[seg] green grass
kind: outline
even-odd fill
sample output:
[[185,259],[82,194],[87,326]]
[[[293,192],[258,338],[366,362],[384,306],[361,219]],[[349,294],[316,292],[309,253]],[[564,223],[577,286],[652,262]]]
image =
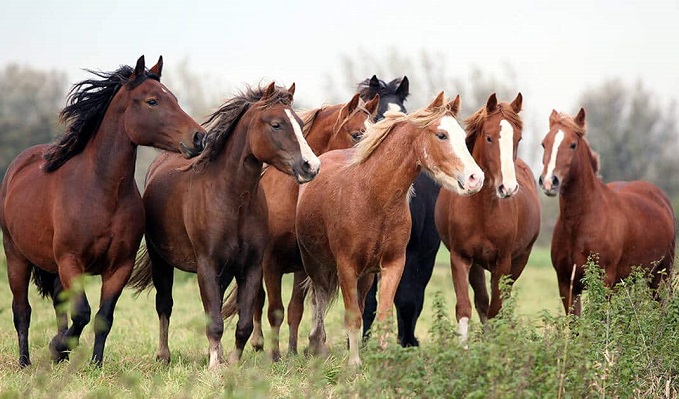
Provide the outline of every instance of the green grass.
[[[494,350],[501,356],[504,349],[498,345],[515,346],[516,342],[493,338],[494,347],[471,343],[469,352],[463,351],[458,344],[448,345],[445,352],[439,351],[441,329],[434,328],[435,320],[454,319],[454,295],[447,254],[444,249],[427,290],[425,306],[416,331],[422,345],[420,349],[400,350],[394,341],[385,353],[370,344],[361,352],[364,359],[363,371],[357,374],[346,368],[346,339],[343,327],[343,307],[340,299],[331,309],[326,322],[330,355],[327,359],[285,356],[281,362],[271,364],[267,353],[255,353],[248,344],[241,365],[221,368],[218,372],[207,371],[207,341],[205,335],[205,321],[195,276],[178,272],[174,288],[174,307],[169,339],[173,362],[167,368],[154,361],[158,338],[158,322],[154,307],[154,292],[136,297],[128,290],[124,291],[116,309],[114,325],[107,342],[103,370],[89,366],[93,340],[92,322],[84,331],[79,345],[72,354],[71,361],[54,365],[49,358],[48,344],[56,330],[54,314],[50,301],[39,298],[35,289],[31,287],[32,321],[30,332],[31,367],[20,371],[17,365],[18,349],[12,321],[11,300],[4,263],[0,268],[0,397],[158,397],[330,397],[361,396],[365,386],[379,386],[384,370],[380,356],[395,356],[404,366],[413,362],[431,362],[422,360],[433,351],[436,356],[452,353],[476,359],[477,350]],[[534,342],[536,331],[551,331],[551,327],[544,327],[546,319],[563,319],[554,271],[551,267],[548,250],[536,247],[522,276],[515,284],[510,312],[523,327],[512,329],[514,335],[531,328],[525,342]],[[99,277],[87,277],[86,290],[94,314],[98,305]],[[300,349],[306,346],[310,325],[309,304],[300,329]],[[233,348],[235,321],[227,325],[223,340],[226,352]],[[472,332],[483,338],[485,334],[475,315],[472,321]],[[281,335],[282,352],[287,353],[288,330],[285,324]],[[285,276],[284,302],[289,299],[291,276]],[[270,334],[267,320],[263,322],[267,350]],[[391,393],[390,397],[409,396]],[[439,304],[434,306],[436,296]]]

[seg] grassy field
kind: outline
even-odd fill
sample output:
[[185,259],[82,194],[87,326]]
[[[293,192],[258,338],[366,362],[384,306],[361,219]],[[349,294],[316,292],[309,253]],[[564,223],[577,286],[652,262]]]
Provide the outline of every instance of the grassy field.
[[[4,261],[0,269],[0,397],[159,397],[284,397],[317,396],[334,397],[337,386],[361,379],[361,374],[345,376],[346,359],[345,336],[342,325],[343,307],[339,300],[331,310],[326,323],[331,354],[328,358],[284,357],[283,361],[272,365],[266,353],[256,353],[248,346],[241,365],[237,367],[225,367],[217,373],[206,371],[207,345],[204,330],[204,317],[195,276],[177,273],[174,289],[174,308],[169,337],[172,360],[170,367],[163,367],[154,360],[158,337],[158,324],[154,306],[154,292],[134,298],[130,290],[125,291],[117,306],[113,328],[107,342],[103,369],[92,368],[88,363],[93,343],[92,323],[84,330],[79,346],[72,354],[70,362],[54,365],[49,358],[48,344],[56,329],[54,314],[50,301],[40,298],[31,286],[32,321],[30,332],[30,347],[33,366],[25,370],[19,370],[17,364],[18,351]],[[529,324],[539,324],[540,317],[545,311],[554,316],[562,313],[554,272],[551,267],[548,249],[536,248],[514,290],[519,318]],[[418,325],[417,334],[423,346],[431,345],[430,333],[433,317],[432,298],[437,291],[442,294],[450,319],[454,320],[454,295],[447,253],[444,248],[440,253],[432,280],[428,287],[425,309]],[[94,312],[98,305],[100,283],[98,277],[88,277],[86,291]],[[301,325],[300,348],[306,347],[311,313],[307,311]],[[233,348],[235,322],[226,328],[223,340],[226,350]],[[287,326],[283,326],[281,340],[283,353],[287,352]],[[264,321],[265,337],[269,337],[268,323]],[[291,285],[291,276],[286,276],[284,284]],[[479,325],[475,315],[471,323]],[[285,289],[286,302],[289,289]]]

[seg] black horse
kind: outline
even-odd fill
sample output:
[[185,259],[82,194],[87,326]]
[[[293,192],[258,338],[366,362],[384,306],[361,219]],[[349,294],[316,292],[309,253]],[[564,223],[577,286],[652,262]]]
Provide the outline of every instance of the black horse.
[[[411,235],[407,247],[406,264],[394,301],[397,313],[399,343],[403,346],[418,346],[419,342],[415,336],[415,327],[423,306],[425,289],[432,275],[435,259],[441,242],[434,223],[434,209],[440,188],[431,178],[422,172],[414,181],[415,196],[411,199],[410,208],[412,222]],[[409,93],[409,83],[407,77],[386,83],[375,76],[360,83],[358,89],[364,101],[368,101],[376,94],[381,95],[376,120],[382,119],[385,111],[396,105],[401,112],[407,112],[403,104]],[[364,337],[368,337],[371,326],[374,320],[377,307],[376,295],[377,289],[377,280],[375,280],[366,298],[363,316],[363,325]]]

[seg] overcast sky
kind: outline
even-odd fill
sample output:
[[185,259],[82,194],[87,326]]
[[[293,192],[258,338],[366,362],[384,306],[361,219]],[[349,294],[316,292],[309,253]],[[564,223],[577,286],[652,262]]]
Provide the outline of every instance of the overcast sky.
[[[679,94],[679,0],[568,1],[564,2],[517,0],[505,1],[368,1],[209,1],[203,0],[183,1],[103,2],[93,1],[3,0],[0,9],[0,66],[13,62],[45,69],[57,69],[68,73],[70,84],[85,76],[81,68],[111,70],[122,64],[133,64],[139,55],[145,54],[150,64],[163,54],[167,70],[186,58],[196,70],[229,82],[229,87],[245,83],[253,84],[273,79],[284,85],[297,84],[297,99],[304,98],[304,103],[321,105],[325,100],[322,89],[328,76],[339,75],[339,57],[357,55],[360,49],[384,56],[394,49],[405,54],[416,54],[422,50],[445,55],[447,65],[459,69],[461,77],[475,66],[490,74],[498,73],[509,64],[517,74],[517,83],[524,96],[524,116],[545,122],[552,108],[573,113],[577,112],[577,97],[585,88],[594,86],[609,78],[620,78],[629,84],[640,80],[665,103]],[[411,83],[411,93],[419,90]]]

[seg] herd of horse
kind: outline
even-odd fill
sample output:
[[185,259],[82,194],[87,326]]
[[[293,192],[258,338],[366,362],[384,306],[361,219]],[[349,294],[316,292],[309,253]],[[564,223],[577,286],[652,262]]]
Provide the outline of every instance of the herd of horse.
[[[471,308],[468,289],[471,285],[481,323],[497,315],[502,305],[499,281],[507,275],[511,284],[521,276],[540,228],[539,186],[547,196],[559,196],[559,216],[553,232],[551,254],[565,311],[580,314],[583,268],[589,256],[596,253],[608,287],[629,275],[635,265],[645,267],[653,289],[671,275],[674,259],[676,226],[672,203],[658,187],[643,181],[603,183],[598,176],[598,156],[588,147],[584,108],[574,117],[553,110],[543,143],[543,168],[537,183],[528,165],[516,156],[522,136],[522,94],[511,102],[501,102],[491,93],[485,105],[459,124],[460,96],[450,100],[441,91],[428,106],[408,113],[404,105],[410,89],[407,77],[385,82],[374,76],[358,84],[358,92],[346,103],[300,112],[293,109],[294,86],[250,87],[227,101],[200,126],[180,108],[174,95],[160,81],[163,59],[147,70],[143,55],[133,68],[126,65],[111,73],[93,72],[96,77],[75,84],[60,115],[67,131],[52,144],[31,147],[19,154],[7,170],[0,189],[0,219],[19,348],[19,367],[30,366],[28,335],[31,313],[28,292],[31,277],[42,295],[52,298],[57,320],[57,333],[48,346],[54,361],[66,360],[92,314],[82,286],[83,274],[102,276],[100,307],[95,316],[95,337],[92,362],[100,366],[116,303],[126,285],[139,292],[154,286],[161,334],[156,359],[169,364],[168,332],[173,304],[172,292],[174,268],[196,273],[207,322],[210,369],[222,363],[224,319],[238,314],[234,350],[227,357],[228,363],[238,362],[249,338],[254,349],[263,349],[262,318],[266,292],[271,330],[271,358],[280,359],[279,333],[284,317],[281,289],[282,274],[294,273],[293,292],[288,306],[289,352],[295,354],[306,293],[312,293],[313,314],[308,351],[321,356],[327,352],[324,319],[329,305],[341,294],[345,308],[344,324],[348,334],[349,364],[360,365],[359,347],[362,337],[367,338],[375,317],[383,323],[396,307],[399,343],[403,346],[418,346],[415,329],[441,241],[448,248],[457,303],[456,314],[461,342],[466,346]],[[164,150],[149,167],[142,196],[133,178],[138,145]],[[379,332],[378,343],[383,347],[390,340],[386,332]],[[490,271],[490,299],[484,271]]]

